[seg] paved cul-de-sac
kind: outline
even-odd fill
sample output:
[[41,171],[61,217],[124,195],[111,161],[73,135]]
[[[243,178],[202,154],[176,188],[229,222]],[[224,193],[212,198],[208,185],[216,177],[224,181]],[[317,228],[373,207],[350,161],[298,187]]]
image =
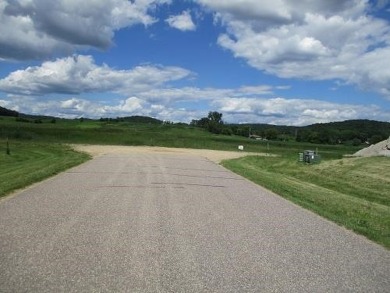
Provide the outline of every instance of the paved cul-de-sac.
[[390,254],[388,250],[291,203],[272,193],[236,175],[202,156],[170,153],[104,154],[86,163],[0,201],[0,292],[349,292],[390,292]]

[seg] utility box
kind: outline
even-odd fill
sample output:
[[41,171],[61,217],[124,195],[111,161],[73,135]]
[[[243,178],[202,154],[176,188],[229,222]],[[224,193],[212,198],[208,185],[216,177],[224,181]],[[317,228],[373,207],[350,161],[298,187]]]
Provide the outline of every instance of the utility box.
[[319,163],[321,159],[320,155],[314,151],[312,150],[306,150],[302,153],[299,153],[299,160],[300,162],[304,162],[308,164]]

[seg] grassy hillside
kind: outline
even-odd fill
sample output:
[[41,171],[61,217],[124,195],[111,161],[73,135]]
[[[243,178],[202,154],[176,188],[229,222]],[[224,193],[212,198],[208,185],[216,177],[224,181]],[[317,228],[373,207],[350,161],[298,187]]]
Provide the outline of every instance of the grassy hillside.
[[390,162],[390,158],[383,157],[363,158],[348,158],[324,161],[317,165],[308,165],[297,162],[296,157],[288,154],[278,158],[270,157],[247,157],[223,162],[224,166],[292,201],[360,234],[364,235],[370,239],[390,248],[390,178],[387,171]]
[[33,119],[8,117],[0,117],[0,139],[8,139],[19,141],[25,141],[59,143],[109,144],[122,145],[140,145],[207,149],[236,150],[238,145],[244,145],[246,151],[253,152],[267,152],[277,154],[283,154],[288,152],[296,154],[304,149],[318,149],[324,158],[339,158],[344,154],[353,153],[361,148],[341,145],[328,146],[308,143],[299,143],[292,141],[259,141],[240,136],[217,135],[200,128],[184,125],[137,123],[125,121],[100,121],[83,119],[71,120],[48,118]]

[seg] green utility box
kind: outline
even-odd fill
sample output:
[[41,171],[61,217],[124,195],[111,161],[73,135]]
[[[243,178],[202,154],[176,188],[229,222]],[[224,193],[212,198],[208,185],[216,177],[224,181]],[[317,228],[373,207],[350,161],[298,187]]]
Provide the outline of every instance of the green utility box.
[[316,151],[310,150],[306,150],[302,153],[299,153],[299,161],[302,162],[309,164],[318,163],[321,161],[321,157],[320,156]]

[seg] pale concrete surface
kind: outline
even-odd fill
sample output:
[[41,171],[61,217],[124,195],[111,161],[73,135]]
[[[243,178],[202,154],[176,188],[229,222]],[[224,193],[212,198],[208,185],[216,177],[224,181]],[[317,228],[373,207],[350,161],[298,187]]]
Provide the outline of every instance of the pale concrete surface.
[[250,155],[255,156],[277,156],[273,154],[248,152],[238,150],[232,151],[227,151],[204,149],[178,148],[172,148],[153,146],[129,146],[107,145],[98,145],[76,144],[71,145],[77,151],[85,152],[95,157],[107,154],[120,154],[124,155],[129,154],[142,154],[146,153],[163,154],[176,154],[184,156],[188,155],[191,156],[198,156],[210,160],[214,162],[219,163],[223,160],[237,158]]
[[141,153],[103,155],[2,201],[0,205],[0,292],[390,292],[390,253],[385,249],[307,211],[232,173],[203,157],[171,153]]

